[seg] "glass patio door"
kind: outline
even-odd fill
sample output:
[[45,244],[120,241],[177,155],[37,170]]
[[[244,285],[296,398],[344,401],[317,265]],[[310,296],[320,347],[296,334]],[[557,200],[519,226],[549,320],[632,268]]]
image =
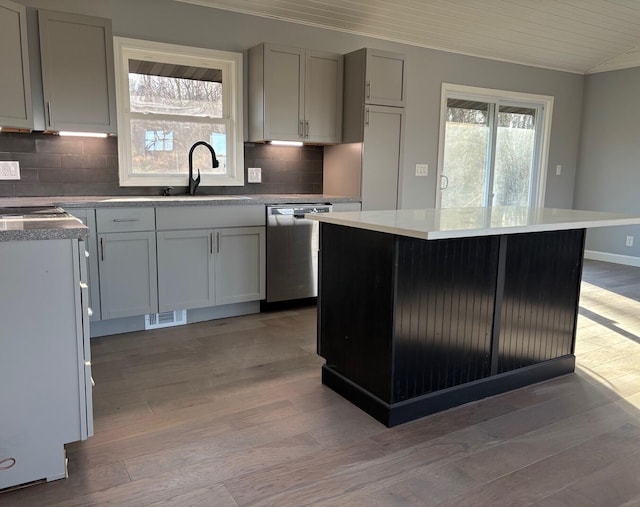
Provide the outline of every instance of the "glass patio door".
[[437,195],[439,207],[536,206],[540,192],[543,191],[544,179],[540,177],[541,153],[544,125],[542,118],[544,109],[541,103],[503,100],[486,100],[448,95],[446,99],[446,107],[443,113],[445,123],[441,127],[441,163],[439,167],[440,184]]

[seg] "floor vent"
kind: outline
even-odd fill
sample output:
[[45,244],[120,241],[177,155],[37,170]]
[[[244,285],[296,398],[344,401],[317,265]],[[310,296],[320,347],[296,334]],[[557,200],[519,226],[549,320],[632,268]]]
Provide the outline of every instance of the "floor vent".
[[182,325],[186,324],[186,310],[178,310],[172,311],[151,314],[145,315],[145,330],[155,329]]

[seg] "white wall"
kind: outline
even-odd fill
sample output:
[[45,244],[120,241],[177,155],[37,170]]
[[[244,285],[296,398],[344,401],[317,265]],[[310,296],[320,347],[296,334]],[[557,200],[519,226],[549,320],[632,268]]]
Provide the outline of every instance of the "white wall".
[[[406,125],[403,177],[403,207],[432,207],[435,201],[440,94],[441,84],[445,82],[555,96],[555,102],[549,160],[547,183],[546,206],[572,208],[582,99],[583,76],[459,55],[383,41],[376,39],[164,0],[22,0],[26,5],[113,18],[114,35],[243,52],[259,42],[272,42],[341,53],[346,53],[362,47],[370,47],[405,53],[408,57]],[[430,167],[429,177],[415,177],[415,163],[427,163]],[[562,176],[554,176],[557,163],[563,166]]]

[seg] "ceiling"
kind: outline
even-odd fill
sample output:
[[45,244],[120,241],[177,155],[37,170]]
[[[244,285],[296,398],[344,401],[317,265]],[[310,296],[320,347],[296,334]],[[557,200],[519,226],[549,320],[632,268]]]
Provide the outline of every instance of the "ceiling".
[[428,48],[584,74],[640,66],[640,0],[177,0],[184,2],[363,35]]

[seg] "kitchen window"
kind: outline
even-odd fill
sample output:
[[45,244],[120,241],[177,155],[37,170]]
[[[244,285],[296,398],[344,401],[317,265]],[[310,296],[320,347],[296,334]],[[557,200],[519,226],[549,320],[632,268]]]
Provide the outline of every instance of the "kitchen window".
[[446,84],[442,88],[442,100],[438,173],[440,182],[437,192],[437,203],[441,208],[464,207],[519,206],[543,206],[553,101],[553,97]]
[[193,155],[194,172],[200,169],[202,186],[244,185],[243,131],[242,118],[242,54],[124,38],[114,37],[116,67],[116,93],[118,116],[120,186],[187,186],[189,152],[191,146],[198,141],[206,141],[214,148],[219,166],[213,169],[209,150],[194,150]]

